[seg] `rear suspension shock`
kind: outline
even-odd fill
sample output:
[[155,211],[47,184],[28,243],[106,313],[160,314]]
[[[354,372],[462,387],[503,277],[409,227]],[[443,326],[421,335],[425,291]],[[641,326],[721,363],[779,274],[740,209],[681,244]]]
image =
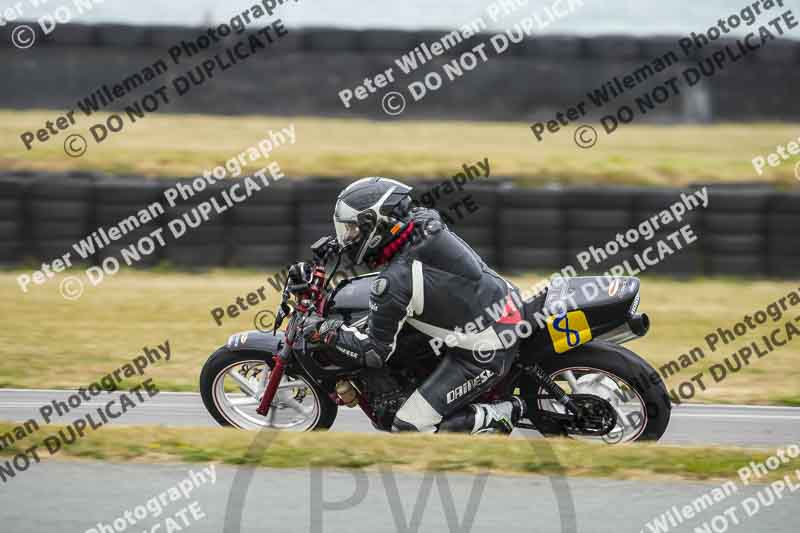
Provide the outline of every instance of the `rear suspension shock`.
[[575,403],[553,379],[537,364],[522,368],[526,374],[533,377],[538,380],[541,385],[549,395],[553,396],[560,403],[571,413],[578,415],[579,411],[578,407]]

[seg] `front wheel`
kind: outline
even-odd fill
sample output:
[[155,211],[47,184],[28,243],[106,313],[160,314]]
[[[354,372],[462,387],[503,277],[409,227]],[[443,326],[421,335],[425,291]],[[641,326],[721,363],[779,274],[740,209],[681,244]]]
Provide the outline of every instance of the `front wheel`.
[[261,416],[256,411],[272,370],[267,362],[272,357],[259,352],[231,351],[223,347],[210,356],[203,368],[200,377],[200,389],[203,402],[210,415],[221,425],[248,430],[270,429],[296,431],[327,430],[334,423],[338,409],[336,403],[316,385],[303,375],[292,376],[284,374],[270,409],[266,416]]
[[[568,394],[583,394],[597,396],[609,402],[616,413],[617,423],[607,434],[600,437],[575,436],[575,438],[601,441],[611,444],[625,443],[644,440],[658,440],[665,432],[670,419],[671,405],[665,385],[655,369],[643,359],[631,351],[616,344],[604,341],[594,341],[588,344],[539,363],[543,370]],[[564,414],[566,409],[556,399],[537,399],[539,409]],[[536,391],[523,390],[523,396],[546,396],[544,389]]]

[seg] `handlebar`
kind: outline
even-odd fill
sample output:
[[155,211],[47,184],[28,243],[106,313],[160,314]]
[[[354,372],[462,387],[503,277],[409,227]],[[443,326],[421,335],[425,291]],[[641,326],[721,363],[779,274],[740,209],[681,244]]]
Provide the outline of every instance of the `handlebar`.
[[[335,238],[330,236],[324,236],[310,246],[315,259],[309,264],[310,268],[308,279],[297,279],[291,268],[284,283],[281,300],[273,329],[274,335],[286,317],[298,312],[304,313],[318,311],[323,312],[325,296],[330,282],[339,266],[343,249]],[[336,262],[330,274],[326,273],[325,263],[335,256]],[[296,305],[294,309],[288,303],[293,294],[296,299]],[[305,268],[301,267],[301,277],[306,278]]]

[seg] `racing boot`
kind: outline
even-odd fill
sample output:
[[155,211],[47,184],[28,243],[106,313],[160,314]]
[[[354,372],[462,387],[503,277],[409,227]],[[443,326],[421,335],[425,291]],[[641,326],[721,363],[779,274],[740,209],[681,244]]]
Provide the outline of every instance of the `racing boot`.
[[474,434],[486,434],[490,433],[505,434],[510,434],[521,417],[525,415],[526,405],[523,399],[512,395],[511,401],[500,401],[487,404],[474,404],[471,406],[475,411],[475,420],[472,432]]
[[504,434],[510,434],[513,430],[515,424],[526,412],[525,401],[514,395],[511,400],[480,404],[472,404],[442,421],[437,428],[439,432],[459,432],[475,434],[495,433]]

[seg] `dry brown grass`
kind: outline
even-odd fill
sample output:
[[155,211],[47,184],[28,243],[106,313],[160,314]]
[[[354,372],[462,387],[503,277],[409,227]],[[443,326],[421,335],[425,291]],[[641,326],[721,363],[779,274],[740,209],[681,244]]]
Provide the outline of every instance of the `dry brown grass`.
[[[597,476],[627,479],[676,479],[699,480],[735,478],[737,470],[751,461],[763,462],[772,452],[759,450],[718,447],[679,447],[648,444],[625,446],[605,446],[568,440],[518,439],[496,436],[374,434],[367,438],[342,432],[261,434],[218,428],[116,427],[111,426],[91,433],[59,451],[58,458],[85,458],[114,461],[163,462],[216,462],[278,468],[336,468],[355,469],[387,466],[402,470],[462,472],[491,472],[503,474],[553,474],[561,476]],[[0,451],[0,457],[20,453],[58,430],[58,426],[44,426],[38,432]],[[765,482],[791,473],[794,464],[789,462],[759,481]],[[0,432],[5,433],[13,426],[0,422]],[[45,446],[39,447],[43,459],[47,458]]]
[[568,183],[636,183],[672,186],[701,181],[736,182],[755,181],[797,186],[794,171],[796,160],[766,170],[762,177],[755,174],[750,162],[754,156],[774,151],[776,146],[798,138],[800,127],[790,124],[738,124],[711,126],[625,126],[610,136],[602,135],[594,149],[582,150],[574,145],[572,128],[537,143],[526,123],[501,123],[485,122],[336,119],[324,118],[258,116],[228,117],[192,115],[155,115],[128,126],[99,145],[91,141],[86,156],[75,159],[64,156],[63,141],[68,133],[80,133],[88,137],[89,126],[108,115],[79,116],[76,126],[27,152],[18,137],[22,132],[42,127],[45,121],[59,115],[53,111],[0,111],[0,168],[56,171],[78,169],[157,176],[196,175],[226,160],[265,137],[268,131],[296,123],[297,145],[282,147],[273,154],[288,176],[348,176],[381,175],[412,177],[437,177],[454,175],[463,163],[490,158],[492,176],[515,176],[530,184],[557,180]]

